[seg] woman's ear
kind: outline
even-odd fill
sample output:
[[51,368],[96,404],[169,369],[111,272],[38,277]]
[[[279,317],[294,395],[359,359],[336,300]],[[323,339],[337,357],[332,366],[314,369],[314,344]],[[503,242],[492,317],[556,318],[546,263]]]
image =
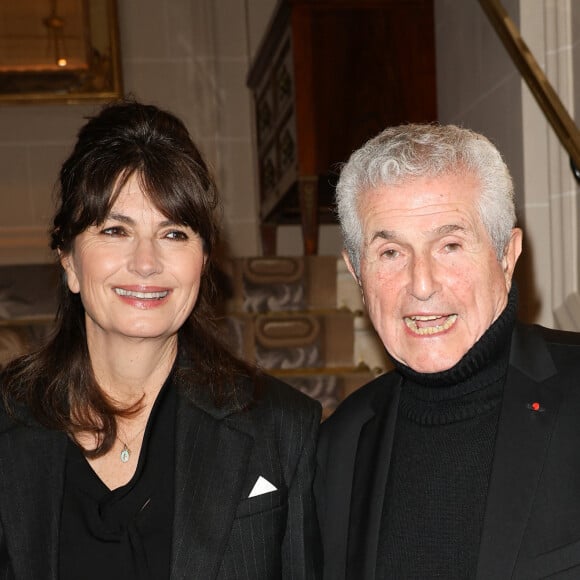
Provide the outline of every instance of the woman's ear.
[[65,272],[67,285],[70,291],[74,293],[80,293],[80,286],[78,278],[74,264],[74,260],[73,256],[72,251],[66,253],[59,249],[58,252],[59,260]]

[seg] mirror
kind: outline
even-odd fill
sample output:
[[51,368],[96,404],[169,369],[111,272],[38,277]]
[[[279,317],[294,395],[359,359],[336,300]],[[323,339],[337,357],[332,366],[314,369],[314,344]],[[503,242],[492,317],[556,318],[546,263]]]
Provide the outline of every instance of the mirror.
[[0,3],[0,103],[45,102],[60,102],[75,103],[91,101],[106,101],[121,97],[122,93],[117,9],[115,0],[19,0]]

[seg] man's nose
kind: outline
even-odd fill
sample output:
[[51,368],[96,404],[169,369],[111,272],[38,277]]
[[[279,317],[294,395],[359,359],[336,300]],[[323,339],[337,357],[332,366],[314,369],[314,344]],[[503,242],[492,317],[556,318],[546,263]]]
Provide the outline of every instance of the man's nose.
[[429,300],[439,289],[440,285],[438,279],[437,267],[433,259],[429,256],[414,256],[411,263],[410,282],[410,293],[416,298],[421,301]]

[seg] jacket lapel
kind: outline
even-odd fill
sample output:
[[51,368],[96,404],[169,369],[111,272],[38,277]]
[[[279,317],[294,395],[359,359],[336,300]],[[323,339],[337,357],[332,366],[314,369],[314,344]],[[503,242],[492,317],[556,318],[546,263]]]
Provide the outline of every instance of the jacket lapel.
[[361,437],[357,461],[361,465],[355,469],[355,482],[349,541],[358,544],[358,552],[361,558],[359,563],[356,557],[351,560],[355,565],[349,564],[349,577],[375,580],[378,545],[385,493],[386,489],[398,409],[398,404],[402,380],[400,379],[396,388],[389,390],[389,395],[380,408],[376,407],[376,415],[373,421],[368,423]]
[[15,577],[22,580],[58,579],[58,550],[60,511],[62,500],[67,437],[63,434],[42,429],[20,428],[16,426],[0,435],[0,511],[3,515],[4,538]]
[[253,435],[241,412],[227,417],[209,409],[202,410],[180,397],[176,429],[175,509],[173,531],[171,579],[199,578],[212,579],[217,577],[245,480],[250,453],[253,445]]
[[338,426],[328,435],[332,438],[332,444],[329,448],[329,453],[319,472],[325,473],[325,478],[333,482],[332,486],[321,485],[317,492],[319,504],[324,505],[323,524],[323,549],[325,554],[324,575],[324,580],[342,580],[346,579],[347,559],[347,552],[353,480],[358,443],[362,427],[376,415],[370,405],[357,410],[356,416],[351,415],[350,420],[342,424],[339,420]]
[[[557,385],[555,366],[541,336],[532,329],[517,327],[513,338],[510,365],[505,386],[490,483],[479,556],[477,580],[512,577],[537,486],[558,412],[561,397]],[[530,405],[535,402],[541,405],[540,410],[536,411]]]
[[[381,384],[374,399],[367,401],[352,413],[344,424],[337,423],[333,428],[331,452],[326,461],[327,478],[334,484],[324,488],[324,504],[330,507],[325,512],[325,527],[328,531],[324,538],[324,551],[332,556],[325,559],[324,579],[337,580],[349,577],[352,569],[355,578],[374,579],[379,526],[386,483],[400,388],[400,379],[395,386]],[[353,478],[344,476],[353,473]],[[382,376],[379,381],[386,380]],[[352,548],[353,541],[356,547]]]

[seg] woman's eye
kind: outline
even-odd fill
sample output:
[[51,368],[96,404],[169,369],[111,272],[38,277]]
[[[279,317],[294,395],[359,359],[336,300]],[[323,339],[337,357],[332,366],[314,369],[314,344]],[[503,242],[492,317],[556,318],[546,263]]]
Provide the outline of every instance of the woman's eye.
[[168,232],[165,236],[166,238],[176,240],[187,240],[189,237],[186,232],[179,230],[175,230]]
[[126,233],[124,228],[120,226],[113,226],[102,229],[101,232],[102,234],[110,236],[124,236]]

